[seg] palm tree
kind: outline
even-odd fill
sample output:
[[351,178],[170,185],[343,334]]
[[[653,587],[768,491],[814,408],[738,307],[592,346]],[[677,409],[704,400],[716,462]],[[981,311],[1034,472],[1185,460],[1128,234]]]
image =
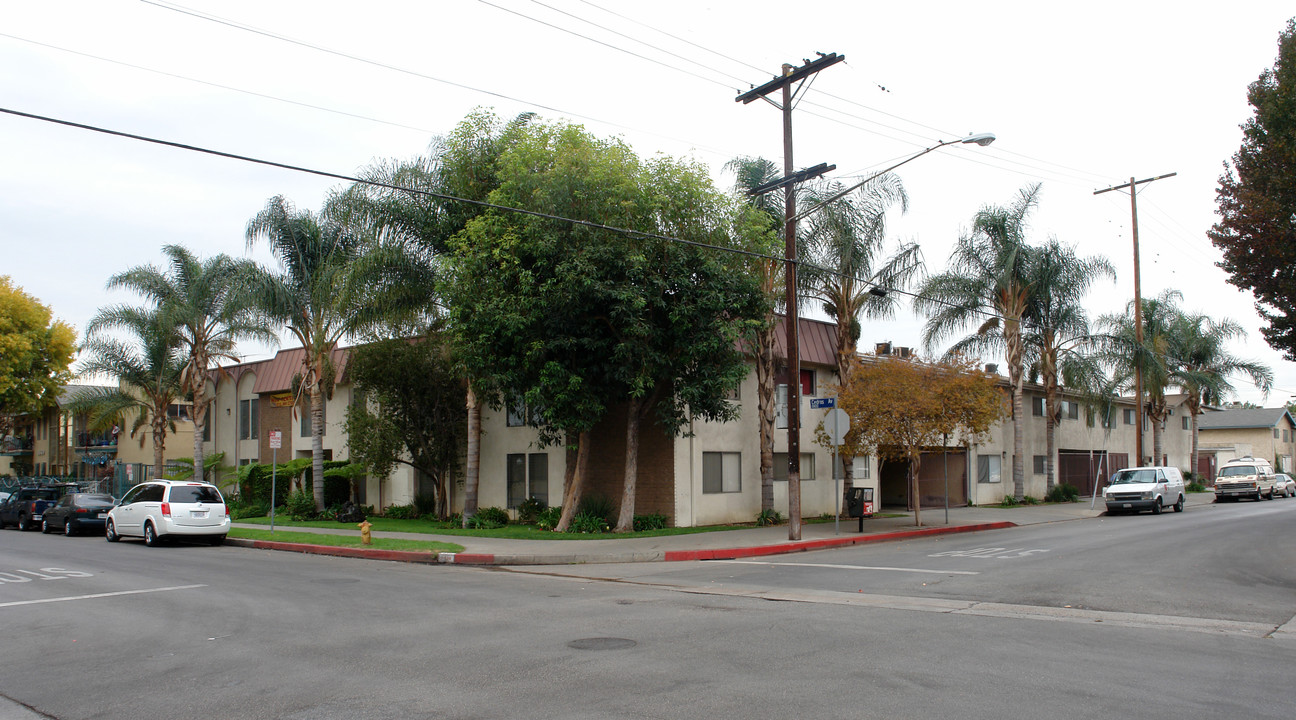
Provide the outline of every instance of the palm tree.
[[[175,425],[168,412],[171,405],[184,395],[181,379],[185,363],[180,350],[181,335],[161,311],[153,308],[114,307],[95,316],[87,326],[87,338],[82,347],[82,374],[116,377],[120,384],[113,388],[84,388],[68,406],[70,412],[87,414],[89,427],[102,430],[135,415],[129,433],[133,437],[146,426],[150,429],[153,445],[153,478],[162,478],[165,441],[168,431],[175,432]],[[108,327],[125,331],[132,336],[129,341],[103,335],[103,330]]]
[[[775,396],[777,312],[784,299],[784,263],[769,257],[778,254],[779,229],[783,221],[784,209],[771,192],[751,198],[750,204],[757,214],[753,221],[764,225],[763,242],[752,249],[766,256],[754,258],[749,262],[749,270],[756,278],[769,309],[764,321],[750,339],[757,383],[757,404],[760,451],[761,511],[774,510],[774,476],[773,463],[775,423]],[[778,164],[765,158],[739,157],[726,164],[725,169],[736,174],[735,192],[745,193],[782,176]]]
[[1031,249],[1024,241],[1028,214],[1037,204],[1041,185],[1035,184],[1021,190],[1016,201],[1008,207],[985,206],[975,216],[971,230],[959,237],[945,272],[927,279],[919,288],[914,304],[915,312],[928,316],[922,340],[928,350],[944,339],[979,321],[979,325],[973,333],[954,344],[946,353],[946,358],[958,354],[976,354],[1004,348],[1012,389],[1013,417],[1013,467],[1014,497],[1020,500],[1024,495],[1024,447],[1022,398],[1025,356],[1022,323],[1036,290],[1031,279]]
[[[813,184],[805,194],[804,206],[818,209],[807,219],[798,277],[801,293],[821,306],[836,324],[837,355],[836,364],[840,384],[847,385],[861,331],[860,317],[891,318],[898,304],[897,295],[885,291],[906,288],[922,269],[922,257],[917,243],[902,244],[892,256],[883,260],[881,256],[886,242],[887,213],[897,206],[901,213],[908,211],[908,197],[898,176],[888,173],[874,178],[849,195],[826,205],[821,203],[841,193],[841,183]],[[842,456],[844,491],[852,487],[852,457]]]
[[[242,339],[277,343],[277,338],[256,312],[248,282],[254,271],[253,263],[222,254],[201,261],[182,245],[165,245],[162,250],[169,260],[165,270],[149,265],[138,266],[110,277],[107,288],[126,287],[154,301],[165,322],[175,326],[187,358],[181,377],[182,389],[193,398],[194,448],[193,467],[206,469],[203,459],[203,434],[212,397],[208,395],[208,372],[212,361],[226,359],[237,363],[239,359],[235,344]],[[98,315],[99,328],[117,326],[118,311],[130,312],[131,308],[107,308]]]
[[1272,389],[1273,377],[1271,369],[1258,362],[1242,360],[1228,353],[1225,347],[1227,341],[1244,337],[1246,332],[1238,323],[1227,319],[1217,322],[1202,314],[1186,314],[1180,318],[1174,330],[1176,353],[1180,360],[1176,367],[1175,382],[1187,395],[1186,403],[1191,416],[1192,449],[1191,454],[1191,472],[1197,473],[1199,452],[1198,419],[1204,404],[1219,404],[1225,396],[1235,390],[1228,380],[1228,375],[1241,374],[1248,376],[1257,388],[1267,393]]
[[1100,374],[1087,352],[1093,345],[1083,301],[1088,290],[1099,279],[1105,277],[1115,280],[1115,269],[1108,260],[1100,256],[1080,258],[1072,247],[1061,244],[1056,238],[1051,238],[1045,246],[1032,251],[1031,282],[1034,289],[1024,319],[1026,323],[1024,341],[1026,355],[1031,361],[1031,374],[1042,377],[1045,393],[1046,443],[1046,489],[1051,492],[1055,483],[1056,425],[1060,418],[1059,375],[1064,372],[1072,382]]
[[[1140,408],[1140,415],[1137,432],[1142,432],[1142,414],[1144,410],[1153,430],[1153,464],[1161,464],[1163,456],[1163,428],[1169,409],[1166,399],[1166,389],[1175,382],[1180,360],[1177,351],[1176,327],[1182,320],[1182,313],[1177,304],[1182,298],[1182,293],[1169,288],[1154,298],[1142,298],[1143,342],[1137,342],[1134,317],[1134,301],[1128,302],[1125,314],[1110,314],[1099,317],[1099,323],[1109,334],[1105,359],[1120,375],[1132,378],[1141,369],[1144,389],[1147,394],[1144,408]],[[1142,464],[1145,459],[1139,458],[1137,463]]]
[[336,372],[332,362],[332,355],[340,340],[354,330],[360,316],[355,306],[358,294],[354,263],[365,248],[367,238],[356,232],[353,225],[307,211],[299,211],[282,196],[275,196],[248,224],[246,234],[249,250],[263,239],[280,263],[278,275],[260,267],[250,283],[260,310],[271,319],[283,323],[304,349],[298,396],[307,396],[311,415],[313,488],[317,510],[323,508],[323,415],[325,398],[331,395]]

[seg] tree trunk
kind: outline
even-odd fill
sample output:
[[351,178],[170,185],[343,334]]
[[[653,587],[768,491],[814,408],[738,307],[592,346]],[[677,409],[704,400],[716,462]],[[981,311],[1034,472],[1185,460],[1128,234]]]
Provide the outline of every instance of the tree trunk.
[[167,409],[163,406],[160,418],[155,407],[151,425],[153,445],[153,480],[162,479],[164,472],[164,453],[167,417]]
[[[1046,352],[1043,359],[1043,378],[1045,390],[1046,432],[1046,494],[1052,491],[1055,485],[1056,471],[1056,429],[1061,414],[1058,393],[1057,368],[1055,357]],[[1050,344],[1054,341],[1051,332],[1047,339]]]
[[583,431],[578,435],[576,459],[570,482],[566,483],[561,516],[558,524],[554,529],[558,532],[566,532],[569,528],[580,500],[584,481],[587,470],[590,450],[589,431]]
[[1198,402],[1191,402],[1189,406],[1189,411],[1191,414],[1191,465],[1190,470],[1193,475],[1194,481],[1199,483],[1204,484],[1203,479],[1198,477],[1199,469],[1199,450],[1198,417],[1200,410]]
[[639,434],[641,422],[641,409],[645,406],[642,398],[631,398],[627,408],[625,460],[623,486],[623,492],[618,520],[614,532],[633,532],[633,527],[637,478],[637,465],[639,446]]
[[467,450],[463,518],[463,525],[467,528],[468,521],[477,512],[480,464],[481,408],[473,385],[470,381],[467,392]]
[[919,493],[919,472],[921,461],[921,457],[920,452],[909,458],[909,469],[908,473],[909,477],[910,495],[913,501],[915,525],[921,527],[921,497]]
[[1023,351],[1019,325],[1016,320],[1007,320],[1005,324],[1005,339],[1007,347],[1007,357],[1012,387],[1013,421],[1013,462],[1012,467],[1015,499],[1019,501],[1025,496],[1024,479],[1024,433],[1023,410],[1023,380],[1024,370],[1022,364]]
[[323,442],[324,400],[322,389],[319,382],[317,370],[315,382],[310,387],[312,444],[312,463],[313,493],[316,511],[324,510]]
[[758,422],[760,449],[761,511],[774,509],[774,470],[773,466],[775,421],[775,359],[774,355],[775,329],[774,323],[771,319],[757,334],[755,360],[758,402]]
[[192,394],[193,398],[192,417],[194,428],[194,447],[193,456],[195,480],[206,481],[204,462],[204,454],[203,433],[208,417],[208,411],[211,404],[210,399],[206,398],[206,356],[199,356],[190,368],[197,368],[199,362],[203,363],[201,371],[195,370],[192,382]]

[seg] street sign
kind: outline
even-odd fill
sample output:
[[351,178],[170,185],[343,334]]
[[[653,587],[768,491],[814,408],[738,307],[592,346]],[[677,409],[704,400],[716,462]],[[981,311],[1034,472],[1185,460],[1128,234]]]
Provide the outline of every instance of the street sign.
[[273,449],[278,449],[282,448],[282,432],[279,430],[272,430],[269,434],[269,447]]
[[835,408],[835,398],[814,398],[810,400],[810,405],[811,409],[816,409]]
[[832,444],[835,446],[841,445],[847,432],[850,430],[850,422],[849,417],[845,412],[840,409],[833,409],[826,414],[823,423],[824,430],[828,435]]

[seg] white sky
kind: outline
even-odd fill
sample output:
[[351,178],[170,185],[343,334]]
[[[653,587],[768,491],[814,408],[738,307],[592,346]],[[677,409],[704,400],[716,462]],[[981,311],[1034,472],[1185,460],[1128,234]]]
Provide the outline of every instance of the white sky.
[[[1134,292],[1128,194],[1093,190],[1173,171],[1178,176],[1139,187],[1139,223],[1144,297],[1172,287],[1185,293],[1184,308],[1240,322],[1251,333],[1231,351],[1272,366],[1277,387],[1267,400],[1239,377],[1239,398],[1275,406],[1296,394],[1296,367],[1264,344],[1251,296],[1227,284],[1205,232],[1214,221],[1216,179],[1242,139],[1238,125],[1251,116],[1244,90],[1277,56],[1277,37],[1295,11],[1289,3],[1265,0],[1189,5],[1179,2],[818,2],[799,6],[765,1],[628,3],[615,0],[269,1],[0,0],[0,107],[348,175],[378,158],[413,158],[477,106],[493,107],[504,118],[525,111],[582,122],[597,135],[621,135],[642,155],[691,156],[711,166],[719,187],[732,184],[719,168],[736,154],[781,158],[781,115],[766,103],[736,104],[735,95],[820,52],[845,54],[846,61],[820,73],[794,115],[796,167],[832,162],[843,181],[968,132],[994,132],[1000,139],[989,148],[955,145],[917,160],[899,170],[912,200],[909,215],[892,219],[893,237],[920,241],[930,272],[942,271],[952,243],[982,204],[1008,204],[1027,183],[1043,181],[1042,201],[1031,225],[1035,243],[1052,236],[1114,261],[1119,281],[1090,295],[1091,314],[1121,311]],[[162,244],[181,243],[201,254],[245,255],[245,225],[276,193],[317,210],[333,181],[0,114],[0,270],[80,330],[101,305],[139,299],[103,288],[109,274],[159,259]],[[861,349],[879,341],[918,346],[922,321],[906,309],[894,322],[866,323]],[[254,28],[262,34],[192,15],[192,11]]]

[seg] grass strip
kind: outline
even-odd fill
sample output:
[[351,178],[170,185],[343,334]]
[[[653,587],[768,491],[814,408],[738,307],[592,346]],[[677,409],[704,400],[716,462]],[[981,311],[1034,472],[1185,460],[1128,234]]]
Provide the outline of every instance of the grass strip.
[[461,545],[446,542],[381,538],[372,538],[372,545],[365,546],[359,536],[297,532],[276,530],[272,533],[268,530],[240,528],[231,528],[228,533],[228,537],[268,541],[319,545],[353,547],[386,550],[442,552],[463,552],[465,548]]

